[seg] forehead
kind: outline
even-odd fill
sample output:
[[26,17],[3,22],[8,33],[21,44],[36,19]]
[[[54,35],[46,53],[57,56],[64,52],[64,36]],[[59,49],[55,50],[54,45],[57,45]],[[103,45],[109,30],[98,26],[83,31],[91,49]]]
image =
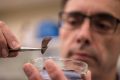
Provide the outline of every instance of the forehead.
[[120,18],[120,11],[119,6],[120,8],[119,4],[120,6],[120,1],[118,0],[119,1],[115,0],[69,0],[67,4],[66,5],[64,10],[67,12],[76,11],[80,11],[84,13],[89,15],[94,14],[101,12],[105,12],[111,14],[116,17]]

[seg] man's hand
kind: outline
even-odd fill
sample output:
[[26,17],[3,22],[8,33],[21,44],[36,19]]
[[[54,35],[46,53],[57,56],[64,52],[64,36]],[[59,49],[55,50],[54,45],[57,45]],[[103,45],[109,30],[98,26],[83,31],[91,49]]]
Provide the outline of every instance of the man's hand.
[[[45,63],[45,67],[48,73],[52,80],[67,80],[67,79],[61,69],[51,60],[47,60]],[[43,80],[42,76],[41,76],[39,71],[37,70],[35,66],[29,63],[28,63],[24,65],[23,68],[23,69],[29,80]],[[85,80],[91,80],[91,74],[89,70],[86,76],[85,75]]]
[[18,53],[17,52],[13,53],[9,53],[9,48],[12,49],[16,49],[20,48],[20,45],[18,41],[14,35],[13,34],[8,27],[4,22],[0,21],[0,58],[13,57],[17,56]]

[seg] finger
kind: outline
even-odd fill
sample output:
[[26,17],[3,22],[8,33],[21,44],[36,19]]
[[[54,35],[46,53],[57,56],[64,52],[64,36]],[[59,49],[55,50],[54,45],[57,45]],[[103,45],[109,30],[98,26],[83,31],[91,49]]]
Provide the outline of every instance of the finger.
[[0,56],[0,58],[7,58],[8,56],[8,52],[6,48],[1,48],[0,51],[1,51]]
[[60,68],[51,60],[47,60],[45,63],[45,67],[48,72],[48,73],[52,80],[67,80],[67,79],[64,75],[64,74]]
[[0,21],[0,28],[6,40],[9,47],[13,49],[16,49],[20,48],[20,44],[18,40],[17,39],[10,30],[4,22]]
[[8,49],[5,47],[3,47],[1,55],[2,58],[7,58],[8,56]]
[[0,57],[2,57],[6,58],[8,55],[8,51],[6,39],[5,39],[3,34],[0,29]]
[[89,70],[85,76],[85,80],[91,80],[91,72]]
[[9,57],[16,57],[18,54],[18,52],[10,52],[8,56]]
[[36,67],[29,63],[25,63],[27,64],[24,64],[23,69],[25,73],[29,80],[42,80],[42,77],[41,77],[39,72],[36,68]]

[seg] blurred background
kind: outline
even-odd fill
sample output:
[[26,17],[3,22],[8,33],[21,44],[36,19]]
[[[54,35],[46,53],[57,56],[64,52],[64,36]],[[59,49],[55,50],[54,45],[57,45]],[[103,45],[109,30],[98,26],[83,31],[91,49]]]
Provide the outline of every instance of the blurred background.
[[[61,0],[0,0],[0,20],[4,21],[13,32],[19,40],[21,42],[22,46],[31,47],[40,47],[42,38],[46,36],[54,36],[54,39],[50,42],[49,47],[46,52],[45,55],[48,56],[52,55],[53,56],[58,56],[59,52],[59,44],[58,35],[59,31],[58,24],[58,14],[60,10],[60,4]],[[27,62],[29,62],[33,59],[37,58],[41,56],[40,52],[35,51],[33,52],[24,52],[20,53],[17,57],[13,58],[1,59],[0,57],[0,80],[27,80],[27,78],[24,73],[22,69],[23,64]]]
[[[60,1],[62,0],[0,0],[0,20],[4,21],[17,37],[23,46],[30,47],[40,47],[42,38],[46,36],[54,36],[54,39],[50,42],[48,50],[46,52],[46,56],[49,56],[49,54],[54,56],[58,56],[59,50],[58,29],[58,14],[60,10]],[[23,64],[27,62],[29,62],[33,59],[40,57],[40,52],[35,51],[33,52],[24,52],[20,53],[18,57],[5,59],[0,59],[0,80],[27,80],[27,79],[22,69]]]

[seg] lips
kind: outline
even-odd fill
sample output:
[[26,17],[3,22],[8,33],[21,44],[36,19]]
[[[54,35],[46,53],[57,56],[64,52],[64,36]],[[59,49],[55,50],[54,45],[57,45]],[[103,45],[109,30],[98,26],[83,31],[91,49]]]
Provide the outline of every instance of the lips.
[[72,56],[75,60],[79,60],[82,61],[87,62],[91,60],[92,60],[92,58],[89,54],[88,56],[88,53],[76,53]]

